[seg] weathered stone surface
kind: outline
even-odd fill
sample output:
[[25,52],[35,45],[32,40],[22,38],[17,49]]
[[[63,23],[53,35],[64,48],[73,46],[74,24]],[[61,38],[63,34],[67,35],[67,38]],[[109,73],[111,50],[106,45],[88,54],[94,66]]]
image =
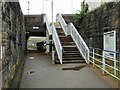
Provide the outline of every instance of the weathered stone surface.
[[103,48],[103,33],[106,32],[114,30],[117,32],[117,51],[119,51],[120,53],[120,2],[111,2],[107,3],[98,8],[91,12],[86,16],[83,19],[80,23],[74,23],[72,19],[70,19],[74,17],[70,17],[70,15],[67,16],[63,15],[63,17],[66,21],[67,22],[72,21],[81,35],[84,39],[89,47]]
[[9,87],[9,85],[11,81],[12,80],[15,73],[16,67],[18,65],[18,61],[20,63],[25,53],[26,48],[25,44],[26,46],[26,33],[24,23],[24,17],[23,15],[20,7],[19,2],[5,2],[7,3],[3,3],[1,8],[0,9],[2,10],[1,13],[2,11],[2,16],[1,21],[2,19],[2,26],[0,23],[0,31],[2,34],[2,57],[3,55],[2,62],[2,87],[5,88]]
[[[89,13],[89,15],[85,17],[84,18],[80,24],[79,22],[79,27],[81,28],[78,28],[79,32],[84,38],[84,39],[88,45],[91,47],[103,48],[103,33],[106,32],[114,30],[117,31],[119,30],[119,22],[118,17],[119,19],[119,14],[120,2],[116,3],[117,2],[112,2],[108,3],[104,5]],[[92,45],[90,46],[90,42],[89,41],[91,37],[92,39]],[[117,44],[117,48],[118,52],[120,50]],[[117,38],[118,39],[119,39],[118,35]]]

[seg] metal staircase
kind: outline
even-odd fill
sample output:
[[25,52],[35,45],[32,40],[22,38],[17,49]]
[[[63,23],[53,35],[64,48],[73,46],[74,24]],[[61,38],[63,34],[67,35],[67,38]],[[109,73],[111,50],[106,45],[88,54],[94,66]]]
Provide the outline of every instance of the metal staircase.
[[[78,50],[76,45],[71,37],[72,36],[66,36],[60,24],[59,23],[55,23],[55,25],[58,35],[59,38],[63,49],[62,58],[62,63],[77,63],[84,62],[85,64],[85,61],[83,57],[81,55],[79,51],[80,50]],[[59,58],[55,59],[55,63],[59,63],[59,59],[57,59]]]
[[[52,23],[48,22],[47,18],[45,18],[46,26],[47,26],[47,30],[51,30],[47,32],[53,32],[52,33],[52,35],[53,40],[55,48],[57,55],[57,59],[54,60],[54,62],[62,64],[65,63],[89,63],[89,50],[87,46],[82,38],[77,31],[72,23],[69,23],[68,26],[60,14],[58,14],[57,17],[57,21],[56,23]],[[54,53],[52,53],[53,55],[54,58]],[[51,34],[51,33],[48,33],[50,34]]]

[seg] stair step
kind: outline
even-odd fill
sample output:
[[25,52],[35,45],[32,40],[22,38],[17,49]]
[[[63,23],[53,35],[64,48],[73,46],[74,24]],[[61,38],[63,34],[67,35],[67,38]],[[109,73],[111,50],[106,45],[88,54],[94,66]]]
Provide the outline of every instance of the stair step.
[[56,22],[57,23],[54,23],[55,28],[61,28],[61,27],[60,23]]
[[63,45],[63,48],[76,48],[76,45]]
[[78,52],[79,53],[65,53],[62,55],[70,55],[68,56],[73,55],[80,55],[78,56],[82,55]]
[[62,45],[75,45],[75,43],[73,42],[62,42]]
[[74,51],[68,51],[70,50],[67,51],[66,49],[65,53],[73,54],[77,53],[76,54],[80,53],[78,50]]
[[[64,63],[69,63],[67,64],[72,63],[86,63],[85,60],[73,60],[69,61],[61,61]],[[60,61],[58,60],[55,61],[56,64],[60,64]]]
[[63,63],[85,63],[85,61],[83,60],[78,60],[80,61],[76,60],[72,60],[70,61],[63,61]]
[[66,51],[62,54],[65,55],[81,55],[80,52],[66,52]]
[[73,42],[73,41],[71,37],[59,36],[61,42]]
[[[78,55],[63,55],[63,58],[74,58],[72,57],[77,58],[75,57],[79,58],[78,57],[80,58],[82,56]],[[82,59],[83,59],[83,58],[82,57]]]
[[83,57],[63,57],[63,60],[69,60],[67,61],[74,60],[84,60]]
[[65,33],[58,33],[59,36],[65,36]]
[[77,47],[63,47],[64,49],[64,51],[78,51]]
[[78,57],[82,56],[78,53],[79,54],[72,54],[67,53],[63,54],[63,56],[67,56],[72,57],[72,56],[74,57]]

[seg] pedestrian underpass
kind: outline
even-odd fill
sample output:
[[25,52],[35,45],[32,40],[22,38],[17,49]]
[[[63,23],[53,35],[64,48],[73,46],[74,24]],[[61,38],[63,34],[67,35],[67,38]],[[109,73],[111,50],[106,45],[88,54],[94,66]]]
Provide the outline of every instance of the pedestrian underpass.
[[[97,48],[92,48],[92,50],[96,50],[96,52],[91,51],[92,53],[93,54],[89,53],[89,49],[86,43],[82,38],[77,31],[76,27],[71,23],[65,21],[63,17],[59,13],[57,16],[57,21],[54,23],[50,23],[49,18],[48,19],[46,14],[36,15],[23,15],[19,2],[2,2],[2,0],[0,0],[1,7],[0,18],[0,29],[1,27],[0,36],[0,42],[1,49],[0,60],[1,64],[0,79],[1,88],[56,88],[107,88],[118,87],[119,73],[119,56],[117,58],[114,64],[113,66],[112,66],[110,61],[106,61],[109,63],[104,62],[108,65],[110,65],[113,67],[114,65],[114,73],[105,68],[107,70],[105,71],[97,68],[97,64],[98,66],[102,65],[96,61],[94,61],[94,53],[101,54],[101,53],[97,52],[103,50],[101,51],[112,52],[108,50],[104,50]],[[29,43],[29,38],[32,37],[43,37],[47,39],[43,40],[37,40],[33,39],[34,43]],[[37,43],[42,41],[46,41],[45,45],[46,49],[41,52],[41,49],[43,45],[39,43],[39,50],[35,49],[37,48]],[[119,52],[114,52],[112,53],[117,53],[118,56]],[[89,58],[90,54],[93,59]],[[27,46],[31,44],[30,48]],[[82,45],[84,48],[80,49]],[[35,46],[32,49],[31,46]],[[106,74],[109,74],[110,72],[111,76]],[[105,72],[108,71],[109,73]],[[54,30],[54,32],[51,31]],[[53,41],[53,43],[50,42]],[[119,45],[116,46],[119,47]],[[94,66],[94,68],[91,67]],[[104,74],[101,73],[104,72]]]

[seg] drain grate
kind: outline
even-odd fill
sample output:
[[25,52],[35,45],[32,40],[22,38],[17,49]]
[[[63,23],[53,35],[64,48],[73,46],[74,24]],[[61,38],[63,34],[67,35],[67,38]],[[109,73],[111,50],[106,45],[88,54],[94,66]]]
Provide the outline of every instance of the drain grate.
[[62,70],[73,70],[78,71],[83,68],[87,66],[85,65],[80,65],[82,66],[78,66],[69,68],[62,68]]

